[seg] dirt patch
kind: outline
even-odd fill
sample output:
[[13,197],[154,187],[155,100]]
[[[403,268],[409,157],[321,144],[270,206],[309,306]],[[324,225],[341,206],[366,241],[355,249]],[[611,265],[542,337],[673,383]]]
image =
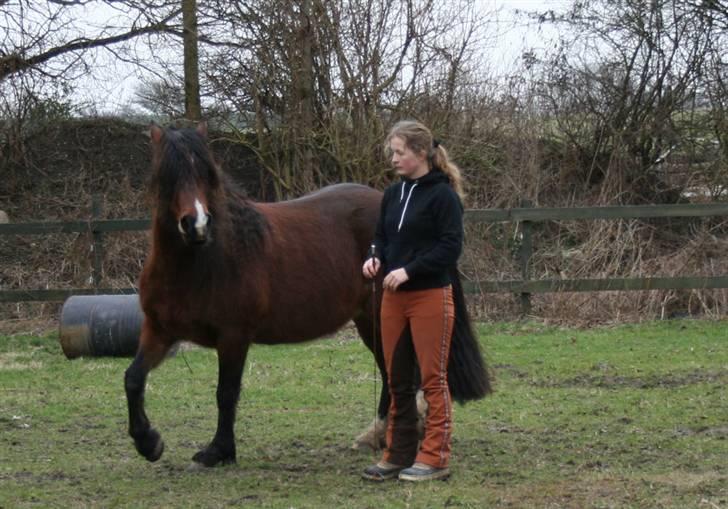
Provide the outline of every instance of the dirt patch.
[[719,426],[715,427],[703,426],[697,426],[699,427],[681,428],[677,429],[674,434],[675,437],[680,437],[698,435],[703,435],[713,437],[720,439],[728,439],[728,426]]
[[37,474],[26,471],[21,471],[21,472],[5,474],[0,474],[0,480],[23,482],[24,483],[37,483],[59,481],[69,482],[72,484],[79,484],[80,480],[76,477],[72,476],[60,471],[48,472],[49,473]]
[[[721,508],[725,507],[726,489],[715,489],[716,486],[724,486],[728,478],[711,472],[704,473],[672,472],[668,474],[629,479],[616,476],[587,476],[574,479],[566,479],[551,483],[542,483],[537,487],[532,484],[514,486],[498,501],[500,506],[513,507],[568,508],[602,507],[677,507],[675,499],[676,490],[682,493],[692,493],[695,497],[688,495],[686,499],[692,499],[690,506]],[[644,497],[649,493],[649,503]]]
[[560,388],[573,388],[577,387],[598,388],[637,388],[642,389],[665,388],[673,388],[704,383],[728,383],[728,370],[710,371],[696,371],[682,373],[653,375],[645,377],[633,377],[603,374],[598,375],[586,374],[563,380],[532,380],[530,384],[537,387]]
[[509,364],[495,364],[490,366],[491,374],[496,376],[500,373],[505,373],[514,378],[522,380],[531,376],[528,372]]
[[630,480],[609,477],[603,478],[591,478],[585,479],[566,479],[551,483],[541,483],[536,487],[532,482],[512,487],[505,496],[501,497],[498,501],[498,506],[511,507],[576,508],[593,507],[595,501],[610,501],[605,507],[624,507],[635,503],[635,498],[629,493],[637,490],[629,488]]

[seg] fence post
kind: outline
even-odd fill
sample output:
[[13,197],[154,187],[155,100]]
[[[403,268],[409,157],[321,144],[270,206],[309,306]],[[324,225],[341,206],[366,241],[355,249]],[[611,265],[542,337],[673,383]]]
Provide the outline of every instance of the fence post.
[[[521,272],[521,278],[524,282],[530,280],[530,259],[532,255],[532,221],[521,221],[521,232],[522,236],[519,251],[519,261]],[[521,312],[524,317],[531,313],[531,294],[526,292],[520,292],[520,298]],[[527,199],[523,199],[520,204],[521,208],[531,208],[534,204]]]
[[[94,289],[98,290],[100,286],[102,277],[103,249],[103,233],[92,228],[92,236],[93,240],[92,247],[93,255],[92,278]],[[103,207],[103,196],[95,192],[92,196],[92,220],[97,220],[101,219]]]

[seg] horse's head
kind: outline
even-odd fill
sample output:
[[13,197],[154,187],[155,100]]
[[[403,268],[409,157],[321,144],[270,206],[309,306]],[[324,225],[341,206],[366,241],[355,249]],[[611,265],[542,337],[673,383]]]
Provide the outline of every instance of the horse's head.
[[204,122],[198,125],[196,129],[164,129],[156,125],[152,125],[151,132],[153,159],[153,188],[157,202],[157,214],[162,220],[162,227],[176,231],[186,245],[199,246],[208,243],[211,239],[214,205],[222,184],[220,172],[207,145],[207,128]]

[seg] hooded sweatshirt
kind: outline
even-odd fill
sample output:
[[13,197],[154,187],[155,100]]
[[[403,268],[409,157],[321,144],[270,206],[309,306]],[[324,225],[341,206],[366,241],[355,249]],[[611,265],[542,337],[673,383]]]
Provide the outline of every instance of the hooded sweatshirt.
[[454,267],[461,253],[463,237],[463,207],[458,196],[451,186],[448,177],[438,169],[434,169],[418,179],[403,178],[401,182],[387,188],[382,199],[380,215],[374,241],[375,255],[381,260],[385,275],[394,270],[404,268],[410,278],[400,286],[398,290],[407,291],[444,287],[451,284],[449,270]]

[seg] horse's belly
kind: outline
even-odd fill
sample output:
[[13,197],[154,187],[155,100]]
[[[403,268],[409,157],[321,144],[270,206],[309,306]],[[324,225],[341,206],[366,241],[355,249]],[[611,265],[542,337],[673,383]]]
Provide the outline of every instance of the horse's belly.
[[309,321],[299,321],[290,317],[282,318],[283,323],[281,327],[274,327],[267,330],[261,330],[256,335],[255,342],[265,344],[294,343],[312,340],[334,333],[348,322],[351,316],[347,316],[337,320],[320,321],[314,324]]
[[261,327],[256,335],[255,342],[264,344],[291,343],[312,340],[335,332],[347,323],[355,314],[360,306],[354,302],[345,302],[346,299],[331,300],[321,299],[312,299],[303,306],[280,308],[288,311],[274,312],[267,321],[267,326]]

